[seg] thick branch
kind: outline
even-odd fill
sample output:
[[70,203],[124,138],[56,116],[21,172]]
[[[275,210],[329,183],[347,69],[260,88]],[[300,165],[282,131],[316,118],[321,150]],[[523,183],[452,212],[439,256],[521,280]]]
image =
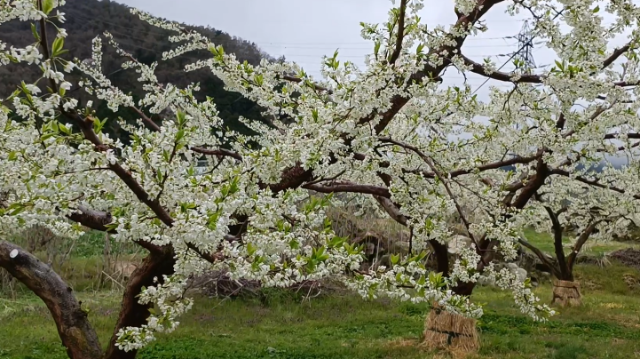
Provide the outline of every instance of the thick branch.
[[[546,178],[550,175],[550,171],[546,164],[539,158],[537,165],[535,174],[531,180],[525,185],[519,195],[513,200],[512,206],[517,209],[522,209],[544,184]],[[542,150],[538,153],[542,154]]]
[[460,170],[452,171],[449,175],[453,178],[457,177],[461,175],[468,174],[476,171],[483,172],[488,170],[497,169],[507,166],[510,166],[516,164],[526,164],[534,161],[539,158],[539,153],[538,155],[527,157],[515,156],[507,160],[495,162],[490,163],[476,167],[472,169]]
[[[448,249],[446,245],[441,243],[436,240],[428,240],[433,250],[436,257],[437,268],[435,269],[439,272],[442,273],[445,277],[449,275],[449,264]],[[374,197],[382,207],[389,215],[394,220],[404,226],[408,226],[408,218],[401,213],[400,207],[388,198],[377,196]],[[412,236],[413,234],[413,228],[410,228]]]
[[77,211],[66,217],[75,222],[79,223],[86,227],[96,230],[104,232],[115,233],[112,229],[111,231],[106,228],[106,225],[112,222],[113,219],[111,213],[91,209],[83,205],[80,205]]
[[408,220],[400,211],[400,207],[395,204],[389,198],[378,196],[373,196],[376,200],[392,219],[404,226],[408,226]]
[[70,359],[93,359],[100,358],[103,353],[96,333],[89,323],[87,315],[81,308],[70,287],[47,265],[39,261],[36,257],[17,246],[5,241],[0,241],[0,266],[8,271],[11,275],[24,284],[39,297],[44,301],[54,320],[63,345],[67,348],[67,353]]

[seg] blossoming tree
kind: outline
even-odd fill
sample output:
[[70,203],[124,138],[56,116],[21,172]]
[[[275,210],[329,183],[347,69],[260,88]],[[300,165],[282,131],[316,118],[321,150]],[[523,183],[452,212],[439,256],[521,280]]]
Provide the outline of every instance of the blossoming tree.
[[[403,300],[436,302],[446,312],[479,318],[483,310],[468,299],[479,278],[484,277],[513,292],[516,303],[533,319],[543,319],[554,311],[539,303],[529,287],[506,269],[498,270],[492,261],[498,251],[508,260],[516,255],[519,228],[540,217],[532,200],[544,189],[555,193],[580,185],[625,188],[619,195],[632,198],[637,189],[637,163],[613,175],[608,184],[583,179],[580,167],[596,161],[595,156],[614,139],[625,144],[613,150],[631,152],[638,125],[636,110],[638,8],[629,0],[608,1],[601,11],[596,1],[456,0],[456,22],[448,28],[422,25],[418,13],[425,5],[423,0],[402,0],[389,12],[389,21],[381,25],[362,24],[362,36],[374,42],[364,70],[337,57],[326,57],[322,71],[327,81],[317,83],[296,64],[264,62],[256,67],[240,62],[207,38],[133,9],[134,14],[156,26],[174,31],[175,49],[162,54],[166,60],[191,51],[211,51],[211,59],[186,65],[185,72],[207,67],[230,88],[259,103],[274,118],[284,113],[289,121],[268,126],[248,123],[259,135],[253,137],[225,133],[233,149],[224,149],[217,133],[222,123],[212,102],[196,100],[197,84],[184,88],[159,83],[154,73],[157,64],[145,65],[120,48],[108,32],[93,41],[93,62],[64,59],[64,14],[56,10],[64,0],[0,0],[0,23],[17,20],[33,22],[33,44],[0,44],[0,62],[4,67],[16,62],[40,67],[43,76],[35,83],[20,83],[0,111],[0,192],[4,193],[0,215],[0,233],[3,237],[25,226],[46,225],[62,236],[78,236],[87,228],[112,233],[117,240],[132,241],[149,253],[127,283],[118,320],[105,354],[68,284],[31,254],[7,241],[0,242],[0,265],[45,301],[71,358],[131,358],[159,332],[172,331],[193,302],[183,293],[188,279],[213,268],[228,271],[233,277],[258,280],[265,286],[286,286],[305,280],[336,277],[364,296],[386,295]],[[557,64],[545,73],[500,72],[491,61],[477,62],[461,53],[465,40],[489,26],[481,18],[502,2],[510,15],[523,10],[535,17],[537,34],[558,56]],[[368,210],[379,210],[410,229],[417,255],[391,257],[392,267],[359,272],[361,251],[333,233],[323,209],[343,204],[332,196],[309,197],[309,193],[347,193]],[[115,111],[122,106],[136,110],[141,118],[136,126],[122,124],[133,138],[128,146],[101,132],[107,118],[95,118],[92,102],[80,103],[68,90],[79,87]],[[125,89],[115,88],[101,71],[102,46],[113,46],[124,60],[123,69],[137,73],[147,95],[135,103]],[[441,86],[443,72],[451,68],[513,84],[511,91],[492,88],[488,102],[480,102],[470,87]],[[472,243],[450,264],[446,243],[454,236],[448,223],[453,214],[460,218]],[[607,47],[609,38],[631,29],[629,44],[613,50]],[[426,248],[435,253],[438,269],[432,273],[422,264]],[[75,85],[65,80],[65,72],[80,71],[85,79]],[[158,126],[148,114],[172,113]],[[196,169],[197,161],[206,156],[210,163],[203,172]],[[600,11],[616,19],[612,25],[603,26]],[[624,71],[613,70],[617,60],[624,60]]]
[[[631,225],[636,225],[638,220],[638,194],[628,196],[626,192],[634,188],[617,188],[617,183],[632,183],[637,175],[634,171],[620,171],[608,166],[600,174],[593,171],[581,174],[574,179],[566,177],[554,178],[554,181],[564,182],[564,185],[558,184],[549,188],[554,191],[538,193],[530,208],[532,213],[529,224],[541,232],[551,233],[554,247],[554,257],[549,256],[524,238],[520,238],[520,243],[536,255],[540,261],[549,267],[553,275],[557,280],[554,285],[553,302],[562,305],[581,305],[581,296],[579,284],[575,282],[573,271],[579,255],[589,240],[597,240],[606,241],[629,232]],[[569,254],[565,250],[566,245],[564,237],[568,234],[573,235],[573,240],[569,245]],[[582,183],[578,186],[574,185],[575,180]],[[620,181],[625,175],[628,181]]]

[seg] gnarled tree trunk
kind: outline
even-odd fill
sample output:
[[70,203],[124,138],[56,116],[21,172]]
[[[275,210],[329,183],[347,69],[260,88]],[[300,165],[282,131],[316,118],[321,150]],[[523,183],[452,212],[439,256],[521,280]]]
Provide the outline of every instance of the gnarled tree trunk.
[[25,285],[44,301],[56,324],[62,343],[67,349],[68,356],[72,359],[96,359],[102,357],[102,350],[96,333],[88,321],[87,315],[81,308],[70,287],[48,266],[20,247],[5,241],[0,241],[0,266]]

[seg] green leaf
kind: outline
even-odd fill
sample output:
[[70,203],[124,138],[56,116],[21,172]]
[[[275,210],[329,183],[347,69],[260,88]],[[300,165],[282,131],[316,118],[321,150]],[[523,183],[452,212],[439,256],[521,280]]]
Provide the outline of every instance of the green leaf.
[[71,130],[69,128],[62,124],[58,124],[60,125],[58,126],[60,131],[61,132],[66,135],[70,135],[71,134]]
[[376,56],[376,58],[378,54],[381,46],[381,42],[377,41],[376,40],[374,47],[374,53]]
[[40,41],[40,37],[38,32],[37,31],[36,27],[34,23],[32,23],[31,26],[32,33],[34,37],[37,41]]
[[337,236],[336,236],[332,238],[332,239],[329,243],[329,247],[332,248],[340,247],[346,240],[346,238]]
[[257,86],[262,86],[264,83],[264,78],[262,74],[257,74],[254,76],[254,80]]
[[57,56],[62,50],[64,46],[64,38],[60,37],[57,37],[54,41],[52,45],[52,56]]
[[54,0],[44,0],[42,4],[42,10],[47,16],[53,10],[54,4]]
[[[17,208],[13,209],[9,214],[12,216],[14,216],[24,211],[26,208],[20,204]],[[11,209],[10,207],[9,209]]]
[[185,132],[184,130],[179,130],[176,134],[176,142],[178,142],[184,138]]
[[247,253],[250,257],[251,256],[257,251],[257,247],[251,243],[248,243],[247,246]]

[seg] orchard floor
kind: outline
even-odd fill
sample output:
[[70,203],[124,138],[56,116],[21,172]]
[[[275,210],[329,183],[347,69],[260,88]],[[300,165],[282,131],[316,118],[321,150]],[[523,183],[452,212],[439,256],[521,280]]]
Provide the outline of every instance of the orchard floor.
[[[418,346],[423,328],[423,322],[429,307],[385,300],[366,301],[347,295],[322,297],[303,303],[292,295],[276,291],[265,291],[265,298],[225,300],[198,298],[193,310],[182,319],[179,329],[172,334],[164,335],[139,354],[140,359],[247,359],[251,358],[302,359],[447,358],[449,354],[428,352]],[[590,358],[640,358],[640,272],[616,264],[606,267],[582,266],[577,269],[583,285],[584,305],[579,308],[562,309],[551,321],[543,324],[533,322],[519,313],[508,293],[482,287],[474,296],[475,301],[487,303],[485,315],[480,322],[482,349],[472,358],[548,358],[567,359]],[[14,300],[0,294],[0,358],[31,359],[61,359],[66,357],[57,337],[55,326],[43,304],[35,297],[23,294]],[[102,342],[106,343],[116,317],[119,293],[104,292],[82,292],[77,294],[90,311],[89,316],[99,332]],[[551,299],[551,286],[544,284],[535,290],[544,301]]]

